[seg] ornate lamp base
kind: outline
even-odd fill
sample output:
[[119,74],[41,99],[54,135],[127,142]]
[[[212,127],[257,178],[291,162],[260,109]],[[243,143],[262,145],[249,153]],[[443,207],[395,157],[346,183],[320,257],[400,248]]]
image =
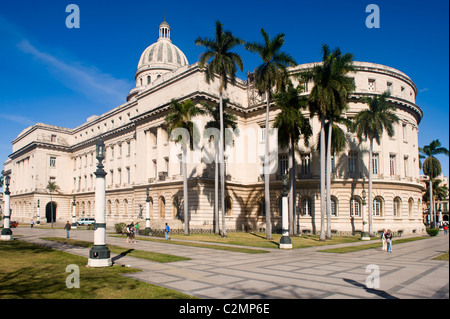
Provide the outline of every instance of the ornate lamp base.
[[112,266],[112,261],[110,257],[110,251],[107,247],[106,245],[94,245],[89,252],[88,267],[107,267]]

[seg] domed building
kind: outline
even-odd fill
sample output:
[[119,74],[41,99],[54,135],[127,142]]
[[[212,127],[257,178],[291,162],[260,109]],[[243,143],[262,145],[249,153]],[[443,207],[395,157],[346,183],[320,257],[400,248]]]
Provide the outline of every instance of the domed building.
[[[12,152],[5,164],[5,173],[11,176],[11,197],[12,219],[24,222],[34,219],[44,223],[52,221],[63,222],[71,219],[73,208],[77,218],[94,216],[95,194],[95,144],[100,136],[105,140],[106,152],[104,163],[106,174],[106,220],[109,227],[119,222],[144,221],[147,198],[149,202],[151,227],[157,229],[168,223],[174,231],[184,229],[182,172],[177,145],[169,139],[165,119],[172,99],[183,101],[190,99],[199,106],[203,102],[218,105],[218,82],[205,83],[205,71],[195,63],[190,65],[182,51],[171,42],[171,27],[165,21],[159,25],[159,39],[144,50],[140,57],[135,75],[136,85],[129,93],[124,104],[114,107],[104,114],[90,116],[86,122],[73,129],[38,123],[24,130],[12,142]],[[402,72],[391,67],[367,62],[354,62],[357,72],[349,75],[354,78],[356,88],[350,97],[349,108],[345,115],[350,119],[367,106],[362,102],[361,97],[378,95],[387,90],[391,92],[390,103],[394,104],[400,121],[396,126],[393,138],[383,134],[380,145],[375,144],[373,160],[373,203],[365,203],[364,192],[368,192],[368,142],[360,142],[354,134],[347,132],[347,146],[344,151],[333,155],[331,181],[332,212],[331,216],[332,232],[336,234],[358,234],[362,229],[362,211],[370,204],[373,208],[373,232],[389,228],[398,234],[424,233],[421,203],[423,186],[420,182],[418,144],[419,124],[424,113],[416,103],[417,89],[411,78]],[[246,81],[238,79],[234,85],[229,84],[223,96],[229,99],[226,111],[236,115],[239,134],[233,134],[233,142],[225,151],[226,171],[226,231],[256,231],[265,229],[263,157],[266,136],[270,139],[273,168],[270,178],[270,197],[273,231],[281,229],[281,175],[286,172],[288,150],[279,147],[275,133],[266,134],[265,121],[265,101],[254,87],[253,79],[250,75]],[[318,118],[310,118],[314,136],[308,145],[302,140],[295,146],[296,158],[296,183],[295,228],[301,233],[318,233],[320,229],[320,164],[316,138],[320,130]],[[201,137],[196,146],[188,155],[188,193],[191,231],[212,231],[214,226],[214,182],[215,170],[213,148],[209,139]],[[313,67],[314,63],[307,63],[288,69],[291,75]],[[50,195],[46,188],[48,181],[55,181],[60,190]],[[200,133],[210,118],[200,115],[196,120]],[[270,107],[269,119],[272,124],[279,110],[273,103]],[[303,83],[308,94],[315,83]]]
[[170,38],[170,25],[165,21],[159,25],[159,37],[157,42],[152,44],[144,50],[140,58],[135,76],[136,84],[136,88],[131,90],[127,98],[128,101],[151,84],[151,82],[161,77],[165,73],[175,70],[180,67],[188,65],[187,59],[183,52],[176,46],[172,42]]

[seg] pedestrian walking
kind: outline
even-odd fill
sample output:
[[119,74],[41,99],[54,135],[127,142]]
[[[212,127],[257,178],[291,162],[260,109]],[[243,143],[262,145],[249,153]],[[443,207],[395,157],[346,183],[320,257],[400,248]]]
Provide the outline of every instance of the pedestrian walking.
[[445,224],[443,230],[444,228],[444,235],[447,235],[448,231],[448,227],[447,224]]
[[131,230],[130,232],[130,225],[127,225],[126,228],[126,243],[129,244]]
[[387,247],[386,236],[385,237],[386,233],[386,230],[384,229],[383,228],[381,236],[382,244],[382,249],[383,251],[387,251]]
[[170,228],[169,226],[166,222],[165,233],[165,238],[166,240],[170,240],[172,238],[169,236]]
[[32,220],[30,220],[30,228],[33,228],[34,224],[34,221]]
[[135,227],[136,231],[136,233],[135,231],[136,235],[139,235],[139,222],[137,222]]
[[69,222],[70,221],[67,221],[64,228],[66,231],[67,238],[71,237],[69,235],[70,229],[71,231],[71,226]]
[[392,232],[388,228],[386,235],[385,234],[387,245],[387,252],[393,253],[392,252],[392,236],[393,238]]
[[130,225],[130,237],[131,243],[136,243],[135,236],[135,230],[136,232],[135,227],[133,221]]

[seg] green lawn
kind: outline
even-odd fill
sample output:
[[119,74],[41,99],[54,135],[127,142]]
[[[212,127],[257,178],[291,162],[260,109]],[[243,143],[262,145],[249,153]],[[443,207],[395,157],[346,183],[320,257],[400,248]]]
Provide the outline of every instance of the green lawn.
[[[120,275],[140,271],[136,269],[118,266],[99,268],[87,268],[87,258],[16,240],[0,242],[0,299],[120,299],[124,298],[131,299],[186,299],[194,297],[185,294],[125,277]],[[78,265],[80,272],[80,288],[74,288],[70,289],[66,287],[66,279],[71,273],[65,272],[67,265]]]
[[[379,242],[368,244],[364,244],[353,246],[344,247],[338,248],[333,248],[329,249],[319,250],[319,252],[340,253],[346,253],[363,250],[367,249],[371,249],[375,248],[382,247],[382,243],[378,241]],[[393,245],[414,241],[428,238],[430,237],[412,237],[408,238],[398,239],[393,241]]]
[[[273,240],[266,240],[266,233],[227,233],[227,238],[222,238],[221,236],[213,234],[191,234],[187,236],[181,234],[171,235],[173,239],[179,239],[206,242],[227,244],[263,248],[279,248],[281,234],[272,234]],[[294,249],[301,248],[305,248],[315,246],[328,245],[344,243],[356,242],[360,241],[360,238],[355,236],[333,236],[331,240],[320,241],[318,235],[306,235],[304,236],[294,236],[290,237]]]
[[[111,253],[130,256],[133,257],[141,258],[162,263],[172,262],[184,260],[190,260],[190,258],[177,256],[173,255],[154,252],[148,251],[137,250],[130,248],[111,245],[107,245]],[[65,244],[68,244],[88,248],[94,245],[92,242],[72,239],[68,238],[54,237],[45,237],[41,239],[54,241]]]
[[431,259],[436,260],[444,260],[449,261],[449,252],[447,252],[445,253],[440,255],[433,258]]

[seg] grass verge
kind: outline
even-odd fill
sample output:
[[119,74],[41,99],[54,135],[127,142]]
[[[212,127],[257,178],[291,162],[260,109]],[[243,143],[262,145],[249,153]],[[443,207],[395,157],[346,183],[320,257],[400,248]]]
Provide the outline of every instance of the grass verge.
[[[87,268],[87,258],[20,241],[15,240],[6,242],[0,242],[0,291],[0,299],[188,299],[194,297],[176,291],[146,283],[122,276],[124,274],[140,271],[136,269],[118,266],[99,268]],[[71,273],[66,272],[67,265],[78,265],[80,272],[80,288],[67,289],[66,280]]]
[[449,261],[449,253],[448,251],[445,253],[440,255],[433,258],[431,259],[436,260],[440,260]]
[[[264,253],[268,253],[269,251],[259,249],[255,249],[242,247],[237,247],[222,245],[208,244],[195,242],[179,241],[175,241],[155,238],[138,236],[137,239],[140,240],[156,242],[172,244],[179,245],[194,247],[213,249],[223,250],[243,253],[254,254]],[[112,235],[115,237],[125,238],[125,236],[119,235]],[[184,237],[179,239],[185,239]]]
[[[127,247],[123,247],[111,245],[107,245],[111,252],[111,253],[118,254],[124,256],[128,256],[145,259],[157,262],[163,263],[179,261],[186,260],[190,260],[190,258],[161,253],[146,251],[131,249]],[[42,239],[54,241],[59,243],[73,245],[82,247],[89,248],[93,246],[92,242],[77,240],[68,238],[54,237],[43,237]]]
[[[250,247],[269,248],[279,248],[280,238],[281,240],[281,234],[272,234],[272,239],[268,240],[265,233],[228,233],[226,238],[213,234],[190,234],[189,236],[181,235],[173,235],[172,238],[179,239],[217,243],[246,246]],[[360,241],[359,237],[353,236],[333,236],[332,239],[320,242],[319,235],[304,235],[302,236],[294,236],[290,237],[294,249],[325,245],[329,245],[354,242]]]
[[[382,243],[380,242],[376,242],[378,243],[365,244],[336,248],[326,249],[322,250],[318,250],[319,252],[338,253],[346,253],[375,248],[382,247]],[[393,241],[393,245],[424,239],[428,238],[430,237],[408,237],[410,238],[406,238],[398,239]]]

